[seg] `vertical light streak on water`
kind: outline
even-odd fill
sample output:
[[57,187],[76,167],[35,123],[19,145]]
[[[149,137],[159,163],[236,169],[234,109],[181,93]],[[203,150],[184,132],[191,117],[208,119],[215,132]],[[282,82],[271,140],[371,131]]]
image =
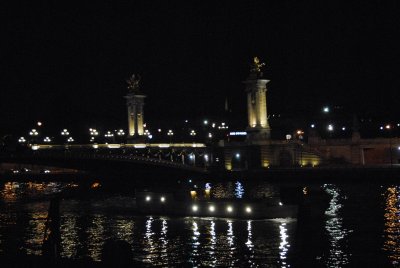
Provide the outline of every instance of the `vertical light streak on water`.
[[149,216],[146,222],[146,229],[144,237],[145,239],[145,244],[144,251],[148,254],[144,257],[146,258],[145,262],[150,263],[152,262],[153,256],[155,252],[155,247],[153,239],[154,233],[152,229],[152,225],[154,221],[153,217]]
[[251,266],[255,264],[253,263],[254,253],[254,245],[252,241],[252,222],[253,221],[249,220],[247,222],[247,231],[248,233],[247,242],[245,243],[249,251],[249,257],[248,262]]
[[100,261],[101,259],[101,251],[105,242],[104,234],[105,230],[105,218],[103,215],[99,215],[95,214],[97,215],[93,215],[92,223],[91,224],[87,230],[88,234],[88,238],[87,243],[88,254],[92,259],[96,261]]
[[160,235],[161,247],[161,257],[164,259],[168,258],[168,253],[167,251],[168,247],[168,243],[167,234],[168,228],[167,221],[164,219],[162,219],[161,236]]
[[230,248],[230,249],[231,254],[234,249],[233,247],[234,243],[234,237],[232,221],[231,220],[227,220],[228,227],[227,234],[227,238],[228,244]]
[[35,212],[30,215],[30,218],[28,228],[25,233],[29,235],[25,238],[25,241],[27,254],[36,255],[41,255],[42,251],[42,246],[44,235],[45,225],[47,214],[47,212],[43,211],[45,212]]
[[289,237],[287,233],[286,222],[285,224],[284,222],[280,224],[279,229],[281,241],[279,247],[279,253],[280,257],[281,267],[289,267],[291,266],[286,263],[287,255],[290,245],[288,241],[287,240]]
[[341,198],[340,191],[335,185],[327,184],[323,186],[325,190],[331,197],[328,209],[324,212],[327,217],[325,227],[329,236],[330,248],[326,263],[328,267],[341,267],[349,263],[349,255],[343,250],[346,245],[342,245],[347,242],[346,241],[348,235],[351,231],[344,228],[343,225],[343,219],[340,214],[340,210],[342,209]]
[[197,267],[199,262],[198,258],[199,254],[198,249],[200,245],[199,238],[200,234],[199,230],[198,225],[194,220],[192,223],[192,227],[193,235],[191,241],[192,239],[192,250],[189,262],[192,263],[193,267]]
[[385,240],[383,245],[383,249],[388,255],[389,260],[391,261],[394,266],[399,265],[400,261],[400,206],[399,187],[388,187],[385,194],[386,198],[386,202],[384,218],[385,221],[384,226],[384,236]]
[[209,251],[211,264],[214,266],[215,266],[216,262],[216,258],[215,254],[216,248],[216,237],[215,226],[215,222],[213,221],[211,221],[210,224],[209,232],[210,236],[210,249]]
[[64,257],[68,258],[72,258],[76,257],[78,249],[80,245],[80,241],[78,236],[76,220],[76,216],[68,214],[63,217],[63,222],[61,226],[61,250],[62,248],[61,256]]

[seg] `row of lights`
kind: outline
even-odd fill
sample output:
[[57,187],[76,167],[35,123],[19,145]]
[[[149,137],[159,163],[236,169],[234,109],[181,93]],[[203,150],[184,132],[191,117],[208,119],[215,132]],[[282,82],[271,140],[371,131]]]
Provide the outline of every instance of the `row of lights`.
[[[226,207],[226,211],[229,213],[232,213],[234,209],[233,208],[231,205],[229,205]],[[192,211],[194,212],[198,212],[199,210],[199,206],[197,205],[193,205],[192,207]],[[216,210],[215,206],[214,205],[210,205],[208,208],[209,211],[211,212],[215,212]],[[250,213],[252,212],[252,208],[250,206],[246,206],[245,208],[245,212]],[[164,196],[161,196],[160,198],[160,202],[163,203],[165,203],[166,199]],[[147,201],[145,202],[150,202],[151,200],[151,196],[146,196],[145,200]]]

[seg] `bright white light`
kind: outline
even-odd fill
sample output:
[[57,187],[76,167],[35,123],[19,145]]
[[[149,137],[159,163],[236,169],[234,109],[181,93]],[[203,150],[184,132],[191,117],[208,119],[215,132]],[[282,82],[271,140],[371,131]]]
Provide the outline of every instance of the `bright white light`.
[[38,123],[37,121],[37,125],[40,126],[43,124],[39,121]]
[[323,110],[323,112],[328,113],[330,111],[329,107],[324,107]]
[[161,132],[163,130],[159,129],[158,128],[158,132]]
[[211,212],[214,212],[215,210],[215,208],[212,204],[209,208],[210,213]]
[[227,208],[227,212],[232,212],[233,210],[232,206],[228,206]]
[[208,120],[204,120],[203,123],[204,125],[208,125]]
[[18,141],[18,142],[22,143],[26,142],[26,139],[24,137],[20,137]]
[[165,197],[163,195],[160,199],[161,202],[165,202]]
[[150,196],[146,196],[146,200],[148,203],[151,199],[151,197]]
[[240,158],[240,154],[238,153],[237,152],[235,156],[238,160]]
[[286,140],[289,140],[293,137],[289,134],[286,135]]
[[391,129],[391,125],[388,124],[384,127],[387,129]]
[[198,206],[197,205],[193,205],[192,207],[192,211],[194,211],[194,212],[198,211]]
[[344,127],[342,127],[342,130],[345,131],[347,129]]
[[251,207],[247,206],[249,207],[245,207],[247,208],[245,209],[247,213],[251,213],[252,211]]
[[311,128],[315,128],[315,124],[311,124]]
[[279,202],[279,205],[282,206],[283,205],[282,202]]
[[329,124],[327,128],[329,132],[330,131],[334,131],[332,130],[334,129],[332,124]]

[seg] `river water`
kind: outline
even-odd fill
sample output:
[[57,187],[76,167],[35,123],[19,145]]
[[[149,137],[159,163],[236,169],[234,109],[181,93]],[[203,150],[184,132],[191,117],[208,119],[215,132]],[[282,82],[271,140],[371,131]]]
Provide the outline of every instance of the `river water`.
[[[134,190],[102,192],[96,195],[89,192],[75,196],[65,197],[61,202],[61,256],[74,259],[89,258],[100,262],[102,249],[107,239],[124,240],[131,246],[134,259],[146,265],[157,265],[162,267],[199,266],[242,267],[400,267],[400,184],[374,182],[329,184],[320,183],[272,184],[264,182],[249,182],[244,179],[237,181],[196,185],[197,188],[210,187],[214,198],[239,198],[280,195],[285,201],[288,196],[301,202],[298,218],[256,220],[198,217],[173,217],[150,215],[136,215],[132,211],[134,196]],[[67,182],[2,182],[0,186],[0,255],[11,256],[17,251],[32,255],[40,255],[49,203],[50,194],[77,186]]]

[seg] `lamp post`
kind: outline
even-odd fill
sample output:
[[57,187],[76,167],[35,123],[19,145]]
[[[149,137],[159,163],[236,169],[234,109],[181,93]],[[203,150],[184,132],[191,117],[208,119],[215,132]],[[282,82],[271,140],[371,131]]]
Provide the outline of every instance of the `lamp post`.
[[389,143],[390,159],[390,163],[391,169],[393,165],[392,152],[392,132],[391,130],[392,128],[390,124],[387,124],[385,127],[386,131],[387,129],[389,133]]
[[168,130],[167,135],[169,136],[170,144],[171,142],[172,138],[174,134],[172,130]]

